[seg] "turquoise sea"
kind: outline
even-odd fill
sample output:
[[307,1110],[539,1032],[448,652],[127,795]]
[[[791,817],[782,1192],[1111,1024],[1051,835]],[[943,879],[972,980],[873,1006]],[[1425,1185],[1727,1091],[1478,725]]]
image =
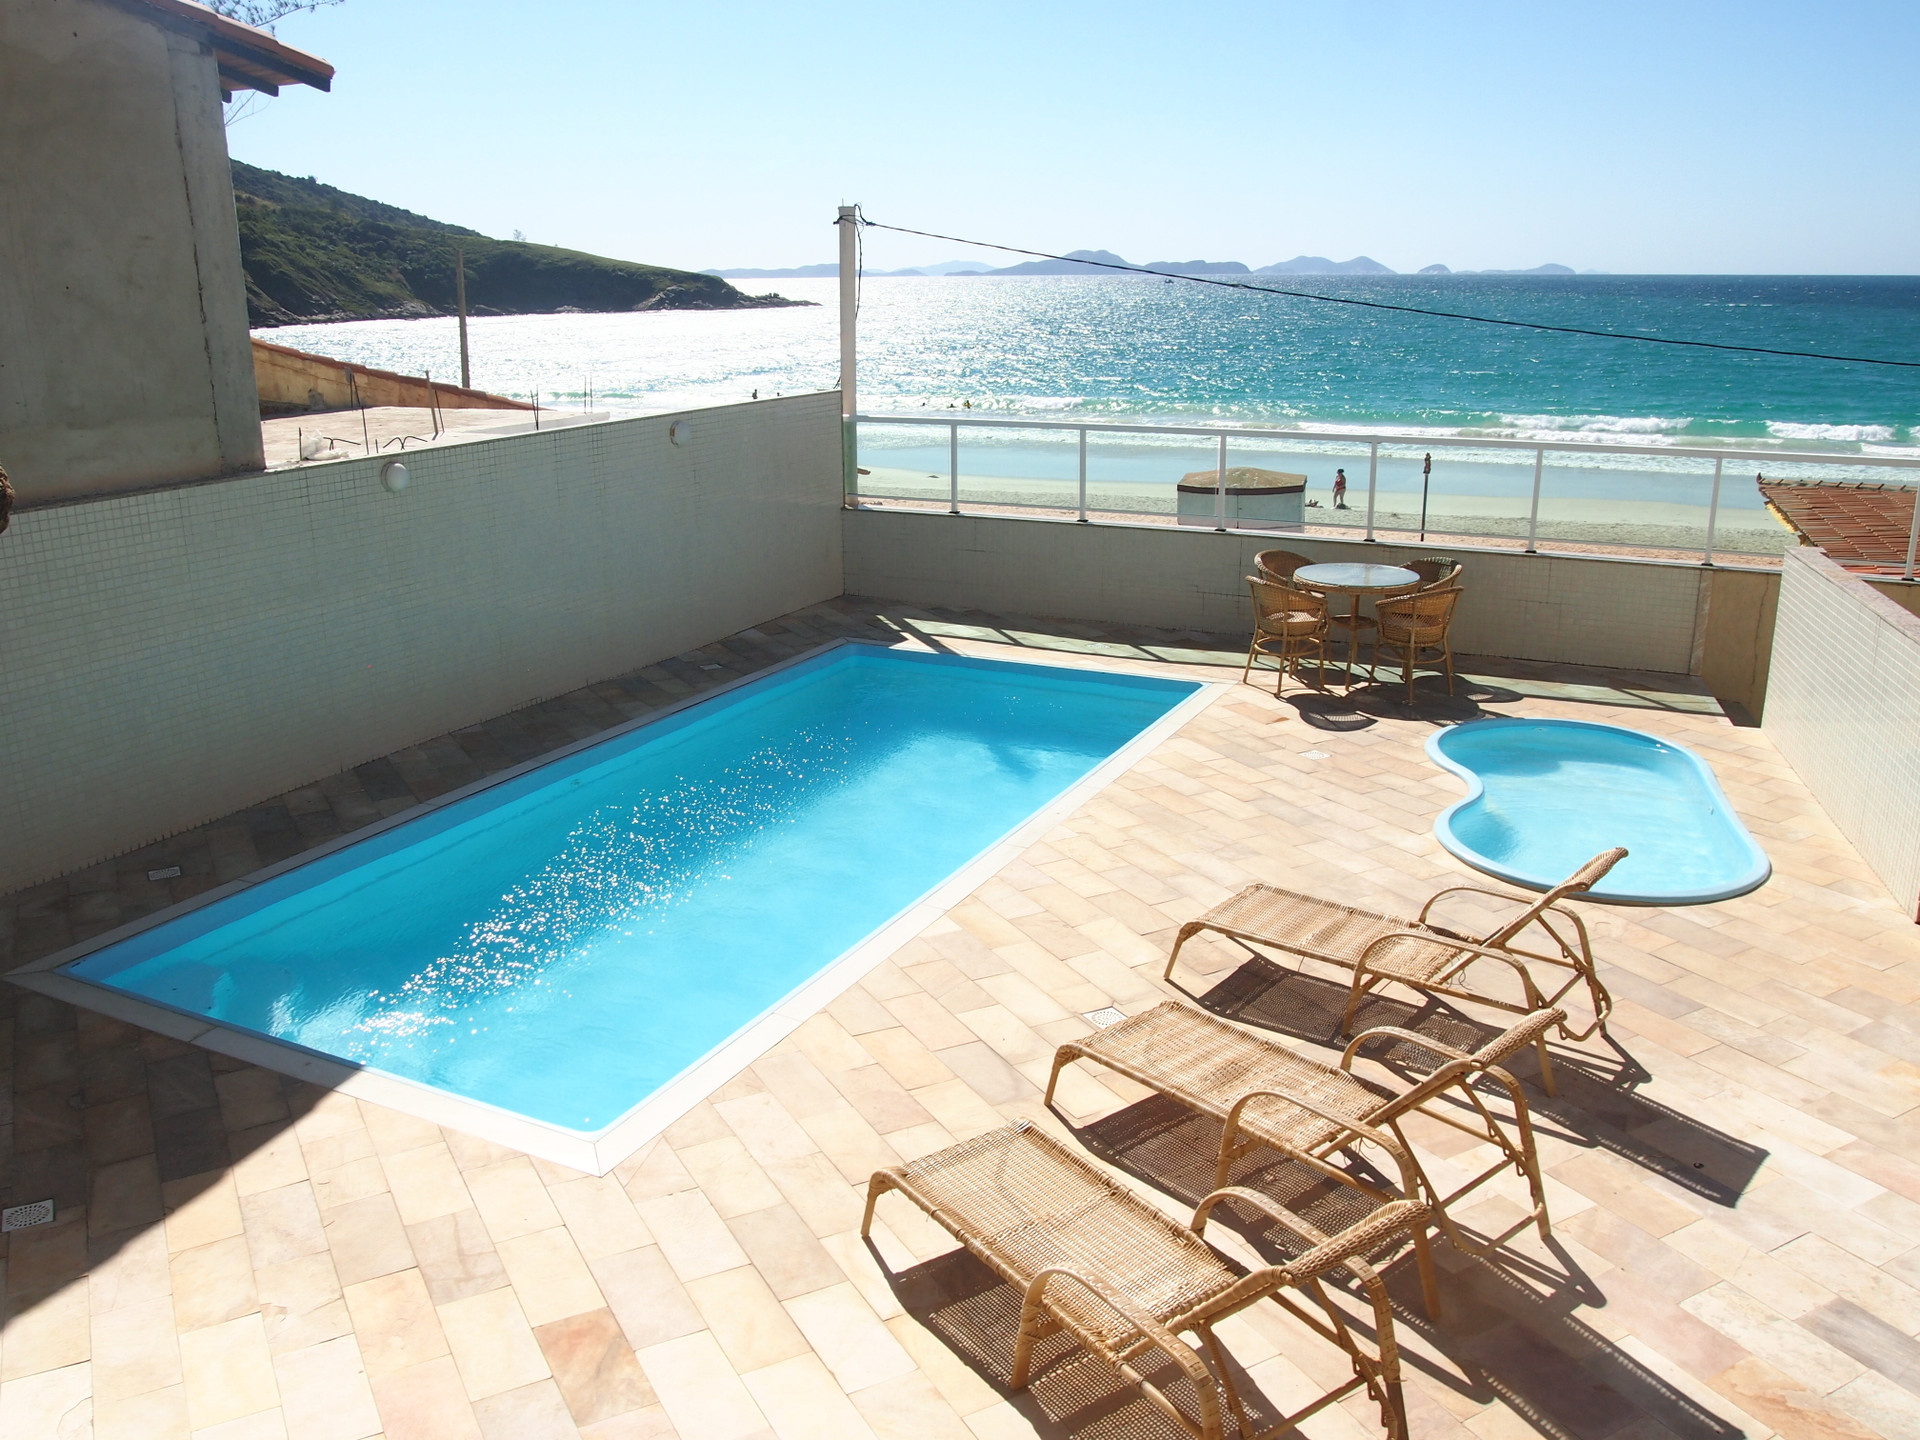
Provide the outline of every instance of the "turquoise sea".
[[[1458,437],[1748,448],[1780,455],[1775,473],[1817,473],[1790,460],[1805,450],[1920,458],[1920,370],[1704,351],[1486,326],[1148,278],[871,278],[861,287],[860,406],[868,413],[1283,427],[1404,433],[1411,443],[1383,455],[1378,510],[1392,526],[1418,507],[1420,440]],[[569,408],[633,414],[830,388],[838,378],[836,283],[828,280],[769,282],[816,307],[752,311],[486,317],[470,322],[474,385]],[[1920,277],[1396,276],[1275,278],[1272,283],[1325,294],[1613,331],[1920,360]],[[1684,507],[1632,520],[1688,547],[1703,535],[1710,462],[1548,460],[1543,510],[1569,539],[1625,540],[1587,513],[1595,500]],[[977,503],[1062,504],[1077,464],[1066,437],[964,431],[963,496]],[[458,378],[455,323],[440,318],[291,327],[261,333],[279,342],[393,370]],[[1452,533],[1512,534],[1525,515],[1532,457],[1490,450],[1441,450],[1429,499],[1457,516]],[[1179,474],[1215,464],[1211,445],[1118,440],[1093,446],[1089,500],[1102,509],[1168,511]],[[950,482],[946,432],[873,427],[861,439],[872,493],[938,499]],[[1361,489],[1366,449],[1318,441],[1237,447],[1231,461],[1305,473],[1324,504],[1336,465]],[[1740,549],[1777,550],[1786,537],[1767,519],[1744,461],[1742,486],[1724,493]],[[1858,468],[1852,478],[1903,478],[1911,474]]]

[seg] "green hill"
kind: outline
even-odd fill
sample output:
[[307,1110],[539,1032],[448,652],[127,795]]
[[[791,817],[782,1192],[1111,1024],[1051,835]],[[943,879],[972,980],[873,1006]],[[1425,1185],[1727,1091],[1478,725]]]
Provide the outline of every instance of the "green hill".
[[464,247],[468,311],[476,316],[566,311],[619,312],[647,309],[728,309],[801,303],[774,296],[749,297],[720,277],[617,260],[545,245],[497,240],[306,179],[291,177],[234,161],[232,171],[251,326],[259,327],[319,321],[425,316],[455,313],[455,247]]

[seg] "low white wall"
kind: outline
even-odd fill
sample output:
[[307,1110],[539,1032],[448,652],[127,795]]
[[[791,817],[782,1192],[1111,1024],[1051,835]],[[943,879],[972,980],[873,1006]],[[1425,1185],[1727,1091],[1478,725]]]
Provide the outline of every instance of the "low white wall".
[[381,487],[377,457],[21,511],[0,545],[0,893],[84,866],[417,741],[657,660],[842,592],[841,455],[837,393],[695,411],[688,445],[670,445],[666,416],[411,451],[411,484],[397,495]]
[[1250,600],[1245,580],[1258,550],[1278,546],[1321,560],[1390,562],[1439,553],[1455,554],[1467,566],[1453,637],[1457,652],[1678,673],[1699,673],[1710,571],[1697,566],[1614,559],[1594,559],[1298,537],[1250,536],[1188,528],[865,509],[846,513],[846,592],[934,606],[1243,634],[1250,630]]
[[1920,619],[1816,550],[1801,548],[1787,553],[1781,587],[1763,728],[1841,830],[1907,910],[1920,920]]

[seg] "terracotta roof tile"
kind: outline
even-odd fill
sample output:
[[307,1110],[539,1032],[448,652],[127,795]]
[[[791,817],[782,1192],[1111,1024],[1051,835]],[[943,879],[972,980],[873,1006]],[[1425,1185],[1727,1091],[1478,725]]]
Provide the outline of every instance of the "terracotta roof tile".
[[1864,482],[1761,480],[1758,485],[1771,510],[1808,543],[1820,547],[1830,558],[1851,569],[1903,569],[1916,512],[1916,489],[1910,485]]

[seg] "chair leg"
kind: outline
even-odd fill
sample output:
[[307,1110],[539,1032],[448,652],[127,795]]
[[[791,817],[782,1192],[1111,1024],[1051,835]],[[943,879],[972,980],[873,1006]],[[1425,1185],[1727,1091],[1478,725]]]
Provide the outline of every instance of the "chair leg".
[[1535,1041],[1541,1073],[1542,1088],[1550,1098],[1557,1095],[1550,1056],[1544,1034]]
[[1163,980],[1170,979],[1181,949],[1188,940],[1208,927],[1203,921],[1192,921],[1182,926],[1178,933],[1168,961],[1163,973]]
[[1441,1303],[1431,1251],[1430,1226],[1423,1224],[1415,1228],[1413,1243],[1417,1268],[1422,1289],[1424,1307],[1429,1319],[1438,1322],[1441,1318]]
[[1252,665],[1259,645],[1259,636],[1256,630],[1254,638],[1250,645],[1243,671],[1242,683],[1247,683]]

